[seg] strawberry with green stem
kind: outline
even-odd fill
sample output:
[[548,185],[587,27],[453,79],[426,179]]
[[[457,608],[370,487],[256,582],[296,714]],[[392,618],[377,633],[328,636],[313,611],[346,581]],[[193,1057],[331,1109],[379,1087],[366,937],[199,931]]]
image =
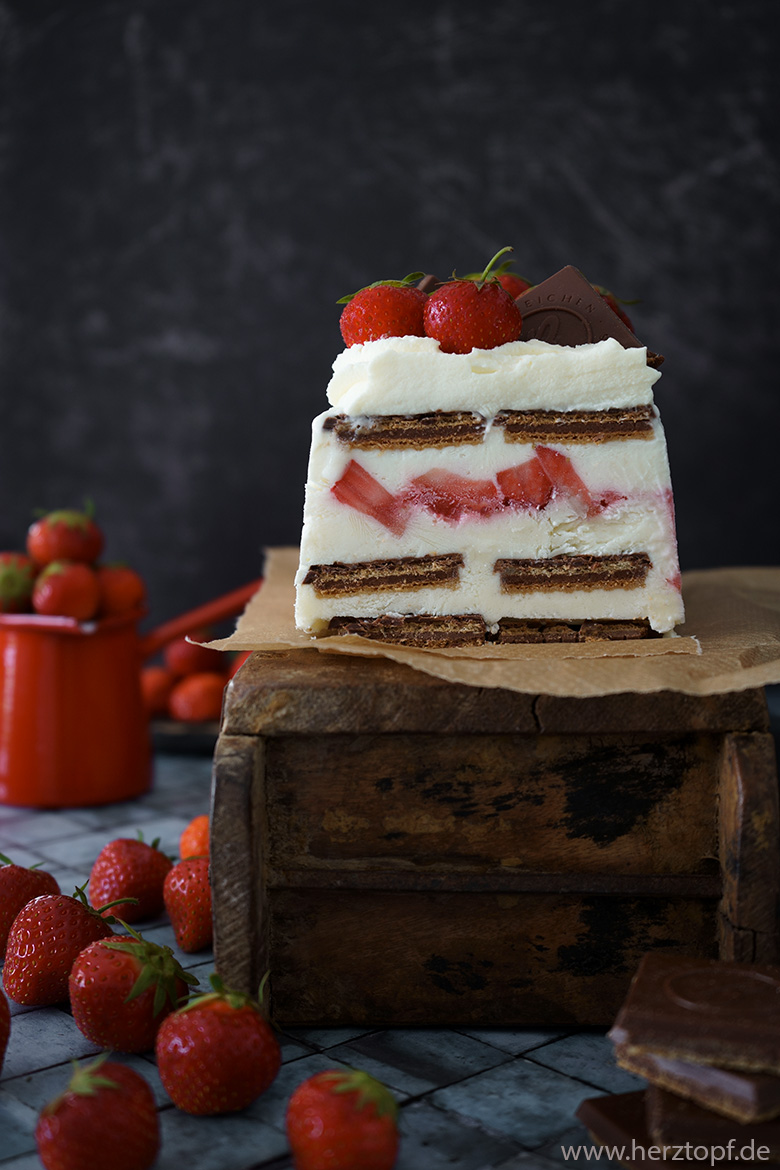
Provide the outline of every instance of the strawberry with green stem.
[[169,1013],[179,1007],[188,994],[189,986],[197,984],[196,977],[182,968],[170,948],[149,941],[123,923],[130,934],[95,941],[81,951],[74,962],[68,981],[70,1002],[73,1018],[82,1034],[94,1044],[117,1051],[132,1053],[152,1050],[160,1025]]
[[159,837],[149,844],[143,840],[143,834],[139,831],[137,838],[118,838],[104,845],[92,866],[89,879],[89,897],[93,905],[102,905],[131,897],[135,901],[126,905],[123,915],[125,921],[134,922],[156,916],[164,910],[163,887],[166,876],[173,864],[171,859],[159,850]]
[[1,1073],[10,1032],[10,1010],[8,1002],[4,994],[0,990],[0,1071]]
[[35,1133],[39,1156],[46,1170],[82,1170],[110,1165],[112,1170],[149,1170],[156,1158],[160,1147],[159,1123],[153,1093],[141,1075],[125,1065],[110,1061],[105,1053],[86,1066],[73,1061],[74,1071],[66,1090],[42,1109]]
[[414,272],[399,280],[378,281],[336,302],[345,306],[342,311],[339,324],[343,340],[348,347],[391,336],[424,336],[423,313],[427,298],[426,293],[415,286],[423,277],[423,272]]
[[442,352],[464,354],[476,349],[489,349],[519,339],[522,327],[522,318],[517,304],[511,295],[504,289],[492,270],[497,260],[512,248],[504,247],[494,256],[478,279],[454,277],[428,296],[425,307],[424,324],[426,335],[438,341]]
[[16,916],[8,934],[3,980],[6,992],[15,1002],[30,1006],[47,1006],[67,1000],[68,980],[73,963],[82,950],[92,942],[113,935],[112,925],[117,919],[101,916],[108,906],[97,910],[90,906],[85,895],[85,886],[77,887],[73,896],[58,894],[41,895],[28,902]]
[[288,1101],[285,1122],[295,1170],[380,1170],[392,1170],[397,1157],[399,1142],[396,1101],[386,1087],[363,1071],[352,1069],[334,1070],[317,1073],[300,1084]]
[[212,991],[189,1001],[184,1007],[166,1017],[159,1030],[155,1048],[158,1071],[164,1088],[178,1108],[190,1114],[205,1115],[237,1111],[245,1108],[269,1087],[277,1075],[281,1061],[279,1043],[262,1010],[263,984],[257,998],[226,989],[217,975],[210,977]]
[[36,613],[49,616],[65,616],[81,621],[88,621],[97,615],[100,599],[100,590],[96,573],[89,565],[76,561],[55,560],[47,564],[36,577],[32,594],[32,606]]
[[60,894],[60,888],[54,877],[37,866],[27,867],[15,864],[4,854],[0,853],[0,930],[0,960],[4,956],[9,932],[12,924],[17,915],[26,904],[34,898],[46,894]]

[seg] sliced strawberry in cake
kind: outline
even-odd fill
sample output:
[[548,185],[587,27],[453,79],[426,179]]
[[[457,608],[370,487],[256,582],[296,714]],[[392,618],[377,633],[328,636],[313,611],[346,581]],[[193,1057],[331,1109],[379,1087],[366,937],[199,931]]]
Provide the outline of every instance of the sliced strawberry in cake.
[[489,515],[501,507],[502,499],[493,481],[471,479],[440,468],[433,468],[422,475],[414,478],[405,494],[408,502],[428,510],[445,519],[458,520],[465,515]]
[[496,478],[499,488],[508,504],[524,508],[540,510],[546,507],[553,495],[553,484],[537,456],[523,463],[498,472]]
[[397,498],[384,487],[360,464],[355,460],[351,460],[339,480],[334,483],[330,490],[339,502],[373,518],[397,536],[403,535],[407,522],[407,511],[403,501]]

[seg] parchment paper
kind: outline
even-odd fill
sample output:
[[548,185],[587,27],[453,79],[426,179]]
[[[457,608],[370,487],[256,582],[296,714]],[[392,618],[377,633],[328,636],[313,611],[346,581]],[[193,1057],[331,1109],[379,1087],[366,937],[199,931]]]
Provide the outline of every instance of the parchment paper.
[[504,688],[524,693],[582,697],[628,692],[646,693],[668,689],[689,694],[708,694],[741,690],[780,682],[780,568],[727,568],[682,574],[687,623],[671,637],[632,642],[464,647],[431,650],[411,648],[376,642],[354,635],[313,638],[294,628],[294,576],[299,559],[296,547],[267,550],[264,583],[243,612],[231,637],[207,643],[216,649],[278,651],[307,648],[314,652],[386,657],[438,677],[473,686]]

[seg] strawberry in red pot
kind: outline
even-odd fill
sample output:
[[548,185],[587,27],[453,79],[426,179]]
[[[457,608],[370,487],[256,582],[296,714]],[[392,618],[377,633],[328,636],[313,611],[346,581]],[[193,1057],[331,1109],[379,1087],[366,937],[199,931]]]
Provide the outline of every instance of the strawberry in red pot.
[[96,570],[100,594],[99,601],[99,616],[118,616],[139,610],[144,606],[146,599],[146,587],[143,578],[134,570],[125,564],[111,564],[99,566]]
[[0,613],[23,613],[30,612],[32,608],[32,595],[36,569],[31,558],[22,553],[13,551],[9,552],[0,552]]
[[104,535],[94,520],[89,509],[82,511],[65,509],[49,512],[31,525],[27,535],[27,551],[32,559],[38,566],[43,567],[54,561],[76,561],[92,565],[99,557],[104,545]]
[[82,562],[68,561],[52,561],[42,570],[36,579],[32,596],[33,609],[39,614],[51,616],[68,616],[80,621],[88,621],[96,616],[100,600],[100,590],[96,574],[90,566]]

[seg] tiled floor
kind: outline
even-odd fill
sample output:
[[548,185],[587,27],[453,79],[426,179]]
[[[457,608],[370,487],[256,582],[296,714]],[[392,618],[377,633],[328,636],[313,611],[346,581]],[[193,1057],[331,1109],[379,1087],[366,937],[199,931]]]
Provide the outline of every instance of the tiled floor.
[[[119,1058],[141,1071],[153,1088],[160,1110],[162,1145],[157,1170],[179,1170],[186,1164],[197,1170],[287,1170],[291,1165],[283,1125],[285,1104],[294,1086],[315,1071],[341,1064],[364,1068],[391,1087],[401,1105],[401,1151],[396,1170],[558,1170],[565,1160],[562,1147],[591,1143],[573,1114],[582,1098],[637,1088],[643,1083],[615,1066],[611,1046],[602,1032],[578,1031],[395,1029],[391,1030],[295,1029],[282,1035],[283,1065],[274,1085],[245,1112],[227,1117],[195,1118],[178,1111],[165,1096],[150,1055]],[[148,840],[159,835],[163,850],[175,855],[181,830],[193,815],[209,808],[210,757],[158,755],[153,791],[140,800],[101,808],[36,813],[0,806],[0,850],[22,865],[43,862],[67,893],[86,880],[92,861],[107,840],[143,829]],[[96,1052],[76,1028],[66,1006],[32,1009],[12,1005],[11,1037],[0,1081],[0,1170],[32,1170],[39,1167],[33,1134],[39,1108],[63,1088],[70,1072],[70,1061]],[[211,954],[185,955],[177,951],[170,926],[164,918],[142,928],[146,936],[173,947],[180,961],[205,983],[213,967]],[[780,688],[769,690],[775,724],[780,716]]]

